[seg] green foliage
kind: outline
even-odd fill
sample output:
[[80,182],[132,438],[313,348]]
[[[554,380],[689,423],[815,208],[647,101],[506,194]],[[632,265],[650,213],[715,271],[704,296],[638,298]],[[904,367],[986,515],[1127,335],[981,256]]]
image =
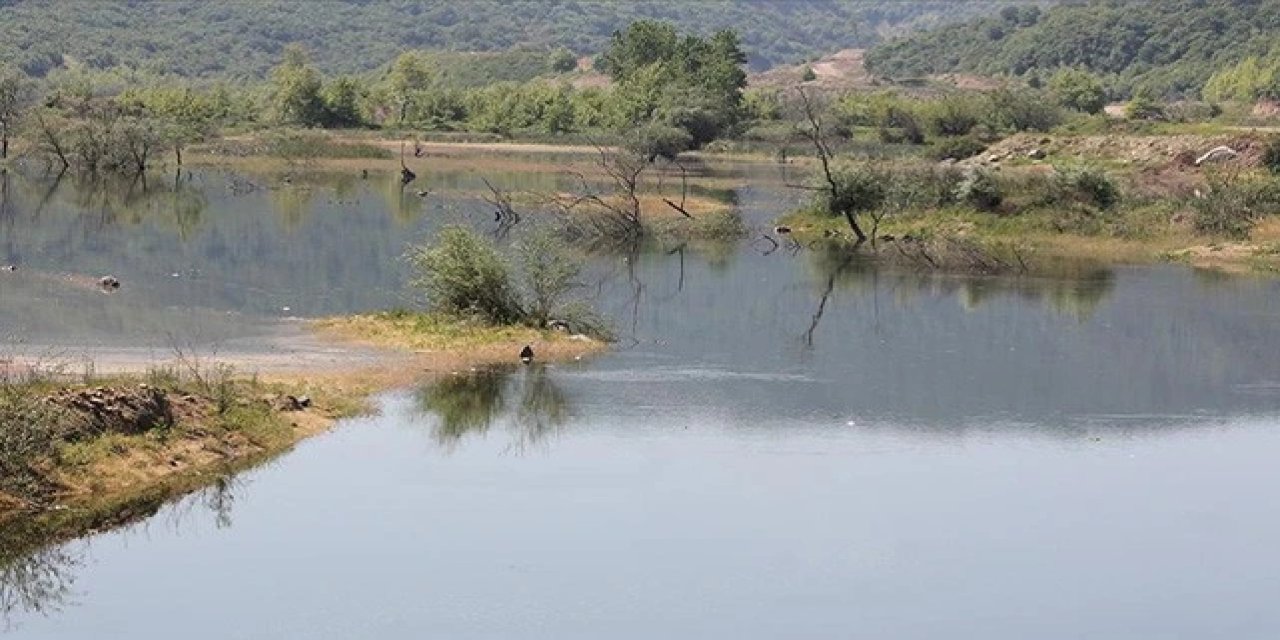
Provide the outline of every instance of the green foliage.
[[811,66],[806,66],[802,75],[801,80],[804,82],[808,82],[815,81],[817,77],[816,73]]
[[609,47],[600,57],[602,68],[615,80],[618,103],[623,112],[626,126],[638,126],[655,123],[681,128],[688,132],[694,146],[701,146],[730,130],[739,120],[746,75],[742,68],[746,61],[737,34],[731,31],[719,31],[708,39],[691,35],[681,36],[672,24],[641,20],[615,35]]
[[1126,117],[1132,120],[1161,120],[1165,118],[1165,113],[1160,103],[1156,101],[1151,91],[1144,87],[1136,91],[1125,109]]
[[693,144],[693,138],[685,129],[657,123],[653,123],[636,128],[631,134],[626,137],[626,149],[631,152],[650,161],[660,157],[669,160],[675,160],[680,153],[690,149]]
[[7,158],[10,140],[21,124],[23,117],[34,101],[34,83],[19,69],[11,67],[0,67],[0,160]]
[[558,47],[548,55],[547,66],[551,72],[559,74],[573,72],[577,67],[577,59],[573,52],[564,47]]
[[318,126],[324,123],[325,111],[325,104],[321,94],[322,82],[319,72],[311,66],[304,51],[298,45],[291,45],[285,49],[283,62],[272,71],[271,78],[273,86],[272,109],[275,120],[280,123],[301,126]]
[[961,160],[975,156],[985,151],[987,147],[980,141],[972,137],[965,137],[945,138],[934,142],[929,156],[937,160]]
[[1263,149],[1263,154],[1261,159],[1263,166],[1267,168],[1272,174],[1280,174],[1280,136],[1273,136],[1267,139]]
[[428,301],[435,310],[453,315],[476,316],[495,325],[523,324],[536,328],[547,328],[551,320],[567,323],[572,330],[603,339],[610,338],[607,323],[586,303],[570,298],[572,292],[581,287],[579,280],[582,262],[555,232],[548,228],[537,229],[514,246],[518,274],[513,274],[511,267],[491,241],[466,227],[450,226],[441,230],[434,245],[412,248],[408,257],[416,272],[412,285],[427,294]]
[[1265,59],[1257,56],[1248,56],[1235,65],[1218,72],[1211,77],[1205,86],[1203,93],[1205,99],[1215,101],[1233,101],[1250,102],[1267,99],[1271,100],[1280,99],[1280,49],[1274,49]]
[[1120,199],[1120,191],[1114,180],[1101,168],[1084,166],[1058,169],[1054,177],[1055,186],[1060,198],[1094,206],[1104,210],[1113,207]]
[[1216,71],[1270,48],[1280,23],[1280,0],[1163,0],[1159,2],[1129,2],[1109,0],[1092,0],[1088,2],[1065,2],[1040,11],[1028,6],[1013,18],[1003,13],[912,35],[880,46],[867,53],[867,63],[874,72],[899,77],[933,73],[966,72],[993,75],[1028,76],[1033,73],[1066,68],[1082,69],[1102,77],[1118,95],[1127,95],[1138,86],[1149,86],[1156,96],[1196,95]]
[[933,135],[956,137],[968,135],[982,121],[985,106],[979,96],[954,92],[928,102],[923,107],[923,116],[927,127]]
[[1193,223],[1196,230],[1202,234],[1238,239],[1245,239],[1261,217],[1280,214],[1280,183],[1273,179],[1265,180],[1247,179],[1233,173],[1209,174],[1207,190],[1191,202],[1194,213]]
[[1033,90],[1018,91],[1006,88],[990,93],[990,121],[996,128],[1019,132],[1026,131],[1047,132],[1062,122],[1063,118],[1061,110],[1041,92]]
[[843,164],[832,169],[832,179],[836,185],[821,192],[818,203],[822,210],[834,215],[844,215],[849,212],[860,212],[873,210],[882,206],[887,196],[887,180],[885,174],[869,164]]
[[474,315],[494,324],[503,325],[519,323],[525,316],[508,265],[491,241],[465,227],[450,226],[440,230],[434,245],[411,248],[407,258],[416,272],[411,284],[426,294],[428,303],[437,311],[457,315]]
[[27,500],[40,498],[52,488],[36,464],[54,453],[55,447],[62,435],[63,413],[53,405],[44,401],[40,396],[38,387],[27,381],[0,380],[0,491]]
[[[136,2],[129,0],[61,0],[57,2],[0,2],[0,61],[11,62],[33,76],[43,76],[64,64],[79,63],[95,69],[123,66],[190,77],[265,78],[283,46],[296,41],[315,54],[318,68],[329,74],[372,71],[407,48],[465,52],[489,52],[516,49],[541,53],[524,56],[545,70],[545,53],[561,46],[582,53],[603,51],[614,32],[639,19],[662,19],[706,34],[728,28],[742,33],[756,69],[797,61],[841,48],[870,46],[880,40],[882,34],[990,12],[1003,2],[956,2],[945,0],[887,3],[880,0],[833,0],[811,3],[729,0],[691,2],[588,0],[549,2],[542,0],[403,0],[376,2],[360,0],[256,0],[252,3],[175,0]],[[528,80],[504,76],[498,80]]]
[[1050,92],[1063,107],[1090,114],[1101,113],[1106,106],[1107,100],[1106,90],[1098,77],[1090,72],[1081,69],[1063,68],[1054,74],[1049,81]]
[[999,184],[989,171],[976,169],[967,172],[955,187],[954,197],[956,201],[964,203],[983,211],[994,211],[1003,201],[1003,194]]

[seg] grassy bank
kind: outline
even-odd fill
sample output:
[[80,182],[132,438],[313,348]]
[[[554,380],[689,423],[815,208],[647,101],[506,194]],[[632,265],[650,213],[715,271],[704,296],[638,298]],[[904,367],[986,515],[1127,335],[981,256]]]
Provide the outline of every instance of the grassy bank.
[[607,343],[587,336],[555,330],[545,330],[516,325],[498,325],[456,318],[447,315],[412,311],[389,311],[385,312],[328,318],[314,321],[313,326],[319,334],[338,340],[381,347],[410,350],[414,354],[415,370],[433,372],[449,372],[480,365],[518,362],[521,349],[530,344],[539,360],[561,361],[577,359],[607,349]]
[[120,375],[73,381],[58,375],[36,372],[12,374],[0,384],[0,471],[0,526],[31,520],[51,523],[60,534],[72,533],[75,523],[91,523],[127,517],[139,503],[148,503],[160,496],[172,496],[216,479],[231,469],[283,453],[301,439],[325,430],[338,417],[355,413],[363,406],[360,398],[307,382],[269,383],[234,375],[230,369],[215,367],[207,371],[158,369],[143,375]]

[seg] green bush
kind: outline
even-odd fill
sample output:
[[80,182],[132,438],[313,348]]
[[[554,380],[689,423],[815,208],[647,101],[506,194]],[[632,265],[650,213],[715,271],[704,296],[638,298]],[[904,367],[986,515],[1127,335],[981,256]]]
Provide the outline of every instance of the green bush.
[[655,123],[636,128],[627,136],[625,145],[628,150],[650,161],[660,157],[669,160],[675,160],[679,154],[692,148],[694,143],[692,135],[684,128]]
[[1272,174],[1280,174],[1280,136],[1272,136],[1267,141],[1264,147],[1262,158],[1262,163]]
[[1055,176],[1055,185],[1061,197],[1067,199],[1105,209],[1109,209],[1121,199],[1119,189],[1114,180],[1104,171],[1095,167],[1073,167],[1059,170]]
[[411,248],[408,259],[416,272],[412,285],[426,293],[428,302],[435,310],[456,315],[476,315],[494,324],[514,324],[523,320],[525,316],[507,264],[500,255],[492,242],[466,227],[450,226],[441,230],[433,246]]
[[22,499],[38,499],[51,489],[47,480],[36,466],[44,458],[54,453],[55,447],[61,436],[60,427],[66,416],[53,405],[44,401],[30,384],[20,381],[0,380],[0,491]]
[[823,210],[834,215],[842,215],[846,212],[855,212],[872,210],[881,206],[886,200],[888,179],[886,175],[868,165],[841,165],[833,168],[832,177],[835,183],[834,193],[830,188],[822,192],[820,204]]
[[967,136],[981,122],[984,108],[980,100],[954,92],[926,104],[923,111],[923,116],[929,130],[935,135],[949,137]]
[[967,136],[954,138],[945,138],[934,142],[930,156],[937,160],[961,160],[975,156],[985,151],[988,147],[975,138]]
[[1280,182],[1273,180],[1242,180],[1232,175],[1210,175],[1207,190],[1191,202],[1194,213],[1193,223],[1196,230],[1202,234],[1238,239],[1246,238],[1259,219],[1265,216],[1280,213]]
[[983,211],[994,211],[1003,201],[1003,195],[999,184],[989,172],[982,170],[972,170],[965,175],[955,187],[955,197],[956,201],[967,204]]

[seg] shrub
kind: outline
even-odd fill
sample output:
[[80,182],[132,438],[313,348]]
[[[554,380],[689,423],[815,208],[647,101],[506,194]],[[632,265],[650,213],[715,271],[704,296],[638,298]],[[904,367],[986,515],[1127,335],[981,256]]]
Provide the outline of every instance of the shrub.
[[1055,185],[1061,197],[1105,209],[1109,209],[1119,201],[1120,193],[1116,184],[1106,172],[1094,167],[1074,167],[1076,168],[1059,169],[1055,177]]
[[841,165],[832,169],[832,176],[836,188],[823,191],[820,204],[823,210],[833,215],[842,215],[846,212],[856,212],[876,209],[884,203],[886,196],[887,176],[867,165]]
[[657,123],[653,123],[636,128],[627,136],[625,145],[628,150],[651,161],[659,157],[674,161],[679,154],[692,148],[694,141],[692,136],[686,129]]
[[984,211],[991,211],[997,208],[1003,201],[1003,195],[999,185],[989,172],[982,170],[974,170],[965,174],[955,188],[955,199],[959,202],[964,203]]
[[1280,174],[1280,136],[1272,136],[1267,141],[1264,147],[1261,160],[1263,165],[1273,174]]
[[454,315],[477,315],[494,324],[513,324],[521,321],[524,317],[508,266],[491,242],[468,228],[457,226],[450,226],[441,230],[434,246],[412,248],[407,258],[417,273],[411,284],[427,294],[428,303],[436,310]]
[[986,150],[986,146],[974,137],[946,138],[936,141],[930,154],[935,160],[961,160],[978,155]]
[[966,136],[978,125],[981,119],[982,108],[976,100],[959,94],[950,94],[928,104],[924,112],[924,118],[930,131],[936,135],[951,137]]
[[41,459],[52,454],[60,436],[59,427],[65,416],[53,405],[42,400],[28,383],[3,379],[0,383],[0,491],[24,499],[35,499],[41,497],[51,488],[44,476],[35,466]]
[[1207,191],[1191,202],[1194,213],[1193,223],[1196,231],[1204,234],[1239,239],[1247,237],[1259,218],[1280,213],[1280,184],[1273,180],[1257,180],[1243,181],[1232,175],[1211,175]]

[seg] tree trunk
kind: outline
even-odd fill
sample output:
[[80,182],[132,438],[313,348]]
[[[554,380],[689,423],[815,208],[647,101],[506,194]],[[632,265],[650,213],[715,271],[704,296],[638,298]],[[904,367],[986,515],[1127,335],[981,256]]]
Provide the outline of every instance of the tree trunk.
[[851,229],[855,235],[859,243],[866,241],[867,237],[856,220],[855,214],[851,211],[845,211],[844,214],[847,221]]

